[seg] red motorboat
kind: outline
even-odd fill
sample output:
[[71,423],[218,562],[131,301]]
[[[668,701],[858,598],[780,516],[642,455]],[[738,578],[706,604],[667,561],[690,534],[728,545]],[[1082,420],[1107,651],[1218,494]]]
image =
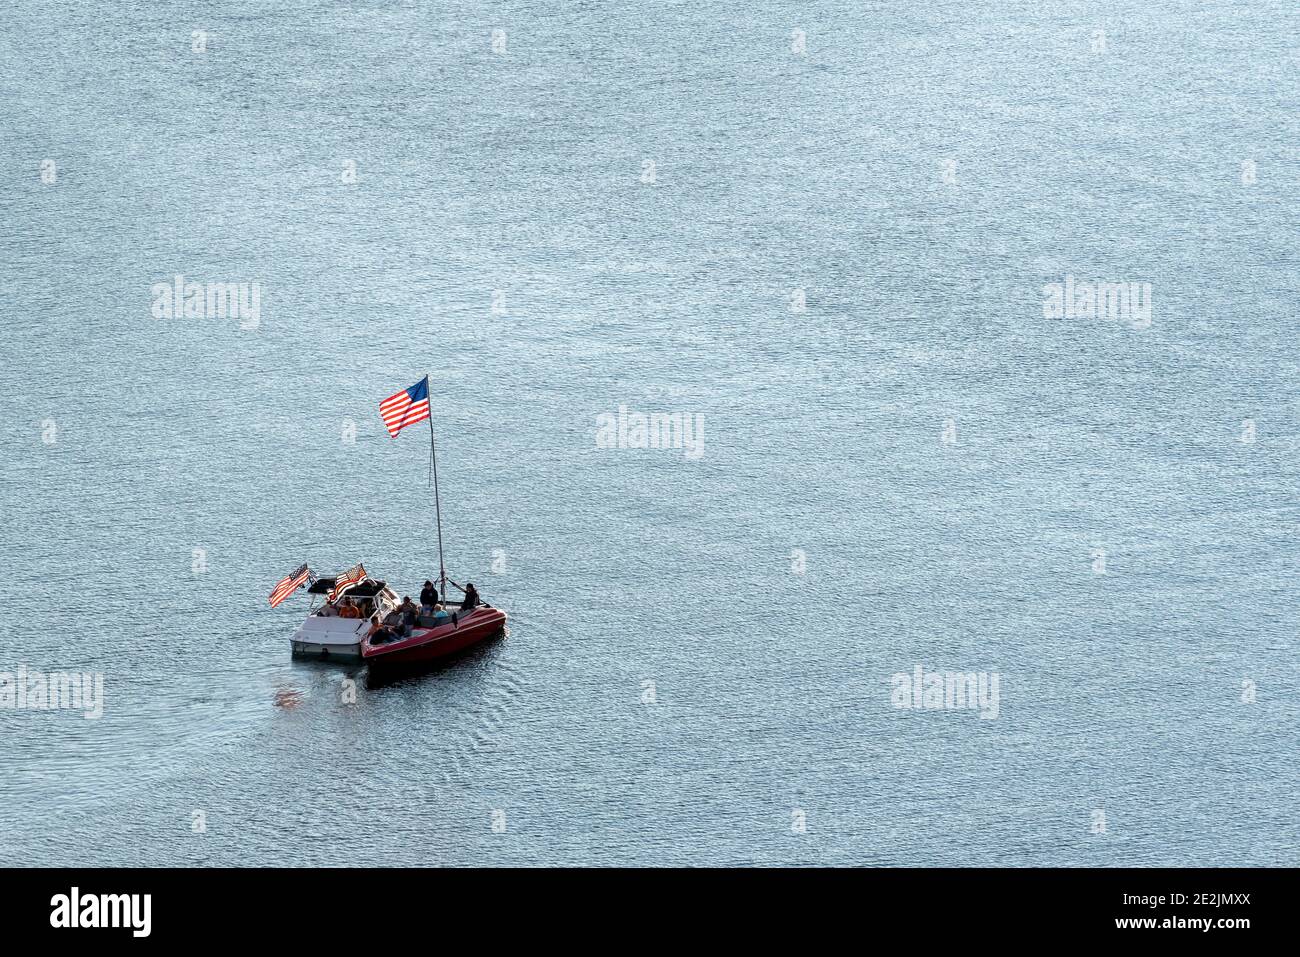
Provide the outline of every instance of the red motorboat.
[[444,561],[440,498],[437,473],[436,449],[429,403],[429,376],[380,403],[380,413],[386,427],[394,439],[405,426],[428,420],[430,430],[430,483],[433,489],[437,528],[440,592],[433,581],[425,581],[430,593],[421,592],[421,612],[417,615],[405,602],[387,615],[381,624],[377,617],[371,621],[371,629],[360,643],[361,659],[373,669],[383,666],[420,664],[447,657],[503,632],[507,617],[505,612],[483,603],[471,582],[463,586],[450,582],[466,596],[460,604],[448,600],[446,570]]
[[[442,659],[505,632],[507,613],[483,602],[472,583],[462,586],[447,578],[444,556],[435,442],[429,404],[429,376],[425,378],[380,403],[380,416],[393,439],[408,425],[428,420],[430,431],[430,483],[435,496],[440,590],[434,581],[427,579],[417,607],[409,597],[399,604],[394,591],[383,581],[371,581],[361,563],[339,576],[316,579],[306,564],[280,582],[269,597],[273,609],[310,579],[309,593],[329,596],[320,610],[311,609],[306,623],[295,633],[292,652],[339,660],[360,660],[374,668],[389,665],[412,665]],[[449,582],[465,596],[461,602],[451,602],[446,589]]]
[[451,655],[503,632],[507,617],[505,611],[481,603],[466,613],[453,604],[446,609],[451,613],[451,620],[436,625],[431,618],[421,616],[407,636],[386,640],[382,636],[368,637],[361,641],[362,660],[371,666],[410,665],[432,661]]

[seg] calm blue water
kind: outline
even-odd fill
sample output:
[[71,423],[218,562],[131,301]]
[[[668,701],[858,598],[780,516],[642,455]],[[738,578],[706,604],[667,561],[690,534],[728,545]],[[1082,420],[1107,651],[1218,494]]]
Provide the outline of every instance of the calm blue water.
[[[1297,399],[1297,8],[1285,2],[1225,3],[780,4],[309,2],[43,4],[22,0],[0,33],[0,310],[3,320],[0,670],[102,672],[105,715],[0,708],[0,864],[488,864],[1297,865],[1298,404]],[[437,568],[424,427],[388,438],[377,401],[432,372],[449,572],[512,613],[510,635],[446,669],[379,687],[355,669],[292,662],[287,642],[306,600],[268,608],[270,586],[302,561],[329,572],[360,561],[409,592]],[[893,707],[890,677],[915,668],[998,674],[999,715]],[[1065,279],[1151,283],[1152,319],[1044,319],[1042,288]],[[597,447],[596,417],[623,407],[701,417],[704,451]],[[257,328],[227,317],[154,319],[152,285],[191,280],[259,284]]]

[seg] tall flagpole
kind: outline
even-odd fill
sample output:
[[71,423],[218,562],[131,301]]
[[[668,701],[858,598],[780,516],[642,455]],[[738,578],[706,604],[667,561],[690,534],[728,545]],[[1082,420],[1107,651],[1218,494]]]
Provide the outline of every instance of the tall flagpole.
[[[438,539],[441,589],[443,602],[446,602],[446,584],[445,565],[443,557],[443,551],[439,494],[438,489],[436,466],[436,446],[432,424],[431,405],[430,406],[429,424],[431,443],[431,456],[430,475],[435,494],[435,503]],[[425,378],[426,396],[431,403],[431,391],[428,374]]]

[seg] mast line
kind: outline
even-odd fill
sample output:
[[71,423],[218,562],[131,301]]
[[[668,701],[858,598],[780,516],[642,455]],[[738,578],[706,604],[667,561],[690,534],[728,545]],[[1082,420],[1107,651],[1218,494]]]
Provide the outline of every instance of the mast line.
[[436,445],[432,423],[431,396],[431,387],[428,374],[425,375],[426,398],[430,401],[430,414],[428,418],[431,444],[430,475],[435,494],[435,503],[440,569],[440,578],[442,598],[446,602],[446,579],[442,537],[440,505],[436,466]]

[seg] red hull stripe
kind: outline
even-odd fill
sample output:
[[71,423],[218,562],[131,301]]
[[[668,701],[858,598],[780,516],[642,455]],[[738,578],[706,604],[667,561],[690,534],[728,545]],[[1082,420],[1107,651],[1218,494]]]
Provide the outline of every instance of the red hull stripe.
[[[507,616],[503,612],[493,609],[488,614],[478,615],[458,626],[441,626],[435,629],[419,630],[401,641],[372,647],[368,641],[362,643],[362,654],[364,659],[372,663],[405,663],[432,660],[451,654],[493,635],[505,624]],[[434,639],[429,636],[439,632],[443,633]]]

